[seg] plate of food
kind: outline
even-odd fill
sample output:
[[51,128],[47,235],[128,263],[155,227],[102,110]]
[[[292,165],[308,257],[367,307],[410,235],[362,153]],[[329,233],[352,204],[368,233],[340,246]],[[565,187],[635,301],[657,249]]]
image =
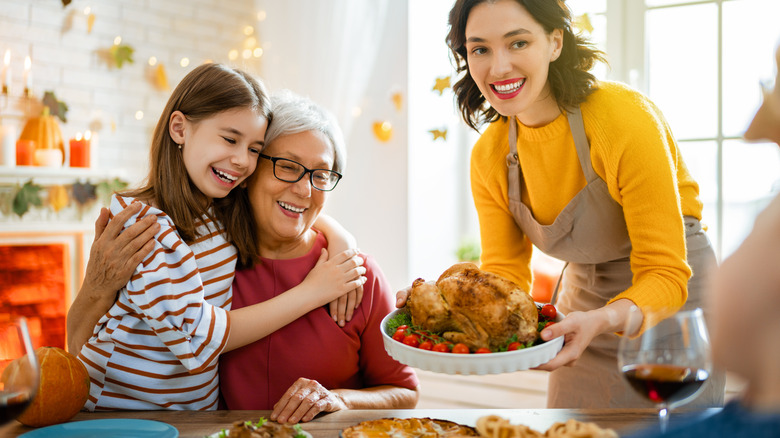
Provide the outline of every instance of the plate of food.
[[414,280],[405,306],[390,313],[383,320],[381,326],[385,349],[396,360],[407,365],[425,370],[450,374],[497,374],[529,369],[549,362],[563,347],[563,336],[544,342],[538,335],[544,327],[562,320],[564,316],[551,305],[534,302],[528,293],[522,290],[513,282],[482,270],[472,263],[459,263],[444,272],[436,282],[427,282],[422,279]]
[[244,438],[312,438],[311,434],[303,430],[299,424],[292,425],[273,422],[262,417],[257,421],[243,421],[235,422],[231,428],[221,430],[204,438],[229,438],[233,437]]
[[476,430],[472,427],[445,420],[426,418],[380,418],[382,419],[364,421],[341,431],[341,438],[368,438],[381,436],[402,438],[409,437],[446,437],[479,436]]

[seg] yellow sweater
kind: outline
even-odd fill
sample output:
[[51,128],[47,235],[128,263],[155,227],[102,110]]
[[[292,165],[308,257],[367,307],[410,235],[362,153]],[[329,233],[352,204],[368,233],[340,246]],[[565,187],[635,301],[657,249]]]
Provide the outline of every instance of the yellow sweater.
[[[698,196],[698,186],[687,171],[670,129],[658,108],[644,95],[620,83],[603,82],[581,107],[586,134],[590,143],[592,164],[596,174],[606,182],[611,197],[622,206],[632,247],[630,261],[633,278],[632,286],[612,300],[629,298],[642,308],[675,310],[685,303],[691,270],[686,261],[683,214],[701,219],[702,205]],[[472,149],[471,178],[472,192],[479,218],[482,248],[481,263],[483,269],[511,279],[529,291],[533,277],[530,266],[532,244],[516,224],[509,208],[506,157],[508,153],[508,122],[499,120],[488,127]],[[549,225],[586,183],[578,158],[566,115],[562,114],[546,126],[530,128],[518,123],[518,153],[523,175],[522,202],[529,207],[538,222]]]

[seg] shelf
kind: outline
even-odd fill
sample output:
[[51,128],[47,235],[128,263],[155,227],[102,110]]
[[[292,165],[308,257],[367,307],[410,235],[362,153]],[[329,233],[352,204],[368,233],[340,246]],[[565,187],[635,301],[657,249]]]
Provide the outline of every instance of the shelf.
[[60,184],[71,183],[75,180],[82,181],[113,180],[115,178],[125,179],[125,172],[121,169],[102,169],[58,167],[18,166],[13,167],[7,166],[0,166],[0,184],[6,184],[23,183],[31,179],[37,184],[45,185],[50,184]]

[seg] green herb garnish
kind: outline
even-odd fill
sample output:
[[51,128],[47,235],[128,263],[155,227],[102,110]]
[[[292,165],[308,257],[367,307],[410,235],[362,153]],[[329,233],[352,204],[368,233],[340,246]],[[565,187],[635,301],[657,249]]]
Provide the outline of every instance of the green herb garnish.
[[396,332],[397,328],[403,325],[412,326],[411,315],[406,312],[399,312],[388,320],[387,325],[386,332],[391,336]]

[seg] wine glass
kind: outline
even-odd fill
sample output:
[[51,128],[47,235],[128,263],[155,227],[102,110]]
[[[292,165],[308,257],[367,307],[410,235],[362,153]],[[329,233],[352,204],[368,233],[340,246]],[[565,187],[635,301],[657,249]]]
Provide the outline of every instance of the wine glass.
[[[702,309],[698,308],[678,312],[662,320],[655,325],[656,315],[649,312],[643,317],[647,319],[646,330],[637,336],[622,336],[618,347],[618,367],[632,388],[658,406],[661,433],[665,433],[668,422],[668,414],[671,409],[691,401],[700,391],[712,371],[709,339]],[[624,333],[631,333],[631,328],[636,330],[640,325],[643,313],[634,305],[630,312]]]
[[0,426],[1,426],[16,418],[25,410],[32,401],[38,387],[39,375],[39,369],[25,319],[12,317],[0,314]]

